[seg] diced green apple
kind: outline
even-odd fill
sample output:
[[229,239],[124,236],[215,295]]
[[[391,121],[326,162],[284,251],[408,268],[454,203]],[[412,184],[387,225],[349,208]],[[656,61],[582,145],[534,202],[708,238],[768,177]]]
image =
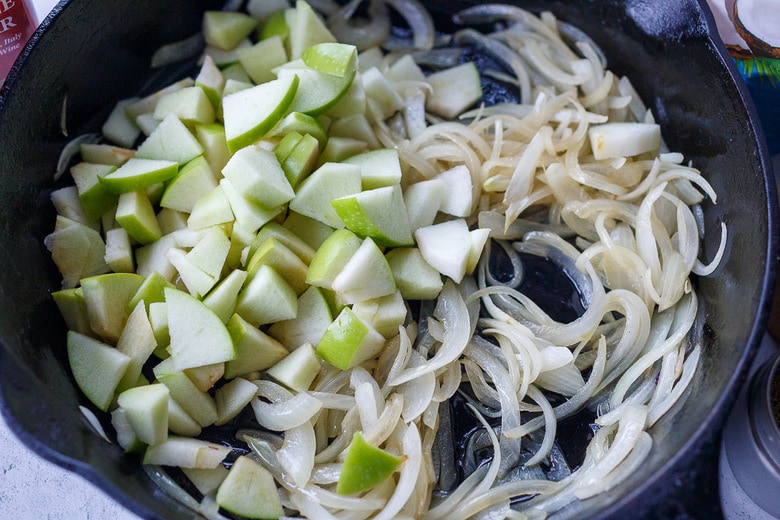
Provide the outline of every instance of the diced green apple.
[[208,293],[202,302],[215,312],[224,323],[227,323],[235,311],[238,295],[247,277],[247,272],[240,269],[236,269],[232,271],[215,286],[213,290]]
[[117,400],[118,406],[124,410],[127,419],[140,441],[150,445],[160,444],[168,439],[168,410],[169,390],[164,384],[156,383],[127,389],[118,395]]
[[311,262],[307,273],[306,282],[311,285],[330,289],[335,278],[340,273],[360,247],[362,242],[360,238],[348,229],[335,230],[322,244],[316,252]]
[[241,412],[251,401],[257,395],[258,389],[254,383],[240,377],[237,377],[217,389],[215,393],[215,399],[217,406],[218,414],[218,418],[215,424],[222,425],[227,423]]
[[172,398],[168,398],[168,425],[170,432],[180,436],[194,437],[199,435],[202,431],[201,425],[191,417],[177,401]]
[[355,165],[332,163],[326,163],[316,170],[297,187],[295,198],[291,200],[289,206],[293,211],[312,218],[334,228],[343,228],[344,224],[330,202],[334,199],[359,193],[361,188],[360,167]]
[[69,364],[75,380],[78,386],[91,403],[103,411],[107,411],[114,398],[114,393],[130,361],[130,357],[115,348],[98,340],[74,331],[68,331],[67,336],[67,349]]
[[125,110],[130,118],[135,119],[140,115],[146,113],[153,113],[159,98],[168,93],[187,87],[194,85],[194,80],[190,77],[188,77],[170,84],[150,94],[127,106]]
[[353,45],[334,42],[323,42],[312,45],[303,50],[301,57],[304,63],[309,67],[324,73],[343,77],[355,71],[356,71],[357,55],[357,48]]
[[152,203],[144,190],[121,193],[119,197],[115,218],[121,227],[127,231],[131,238],[141,244],[148,244],[157,241],[162,235],[162,231],[157,220]]
[[222,186],[218,186],[196,201],[193,205],[192,210],[187,219],[187,226],[193,229],[203,229],[212,226],[232,222],[235,218],[229,201]]
[[271,70],[287,62],[287,52],[284,46],[283,39],[279,36],[271,36],[259,41],[250,47],[241,48],[236,51],[236,55],[242,65],[251,79],[256,85],[276,79],[276,75]]
[[164,120],[168,115],[173,114],[185,125],[206,124],[215,122],[216,114],[211,101],[204,90],[199,86],[195,86],[183,88],[175,92],[169,93],[161,97],[156,105],[153,115],[155,119]]
[[144,246],[136,248],[135,252],[137,268],[136,272],[143,277],[145,277],[154,272],[158,272],[167,280],[172,281],[176,275],[176,270],[167,258],[167,254],[168,250],[177,246],[175,234],[169,234],[163,236],[158,240]]
[[448,119],[454,118],[481,99],[482,95],[482,88],[480,74],[473,62],[467,62],[451,68],[435,72],[426,77],[433,90],[426,100],[426,109]]
[[310,134],[304,134],[294,148],[280,161],[283,170],[289,182],[294,188],[300,184],[315,168],[318,161],[320,150],[319,143],[315,137]]
[[343,370],[347,370],[364,362],[378,355],[385,343],[385,338],[377,331],[354,314],[349,307],[345,307],[325,332],[316,348],[316,354],[332,365]]
[[470,231],[472,243],[467,261],[466,270],[468,274],[472,273],[476,267],[479,261],[490,234],[490,230],[485,228],[479,228]]
[[44,243],[50,252],[53,260],[62,276],[62,288],[72,288],[78,285],[80,279],[109,272],[109,267],[105,260],[105,244],[99,232],[85,225],[58,215],[55,231],[45,238]]
[[235,357],[235,349],[230,335],[225,325],[217,315],[202,302],[182,291],[174,289],[165,289],[165,296],[168,314],[168,324],[171,341],[170,346],[173,367],[178,370],[228,361]]
[[146,139],[141,144],[138,148],[135,157],[140,159],[161,160],[174,162],[183,165],[203,153],[203,148],[187,126],[173,113],[169,113]]
[[257,519],[277,519],[285,515],[273,475],[262,466],[246,456],[239,456],[218,488],[216,495],[216,502],[223,509],[246,518]]
[[135,272],[135,264],[131,240],[129,235],[124,228],[118,228],[110,229],[105,232],[105,254],[104,258],[111,271],[116,272]]
[[50,199],[58,216],[63,216],[77,222],[99,231],[99,224],[98,219],[91,219],[87,216],[82,204],[77,188],[74,186],[66,186],[53,191],[50,196]]
[[324,42],[336,42],[336,39],[327,27],[324,22],[315,12],[308,3],[302,0],[297,0],[294,9],[286,11],[286,19],[289,30],[289,34],[287,40],[289,48],[289,57],[291,61],[300,58],[305,49],[313,45]]
[[472,246],[472,240],[468,226],[464,219],[456,219],[417,229],[414,234],[420,251],[425,261],[442,274],[459,283],[464,277]]
[[261,330],[249,323],[238,314],[234,314],[228,322],[227,326],[235,345],[236,353],[235,359],[226,362],[224,378],[229,379],[269,368],[289,354],[288,350],[278,341],[267,335]]
[[143,282],[133,296],[128,302],[126,308],[126,312],[130,315],[142,300],[145,304],[147,311],[152,303],[164,301],[164,289],[168,287],[174,286],[159,273],[155,271],[146,276]]
[[223,97],[223,116],[228,149],[233,152],[257,141],[275,126],[287,111],[296,95],[299,81],[295,74],[274,80]]
[[334,230],[333,228],[319,221],[293,211],[289,211],[286,218],[283,223],[283,227],[289,230],[315,250],[319,248],[326,239],[331,235]]
[[324,148],[328,140],[328,136],[322,124],[316,119],[309,115],[298,112],[291,112],[278,122],[278,124],[266,135],[271,138],[277,138],[282,137],[288,133],[295,131],[302,135],[309,134],[313,136],[318,141],[320,149]]
[[414,247],[394,248],[386,253],[386,257],[390,266],[398,288],[405,299],[416,300],[425,300],[436,299],[443,287],[443,282],[440,273],[425,260],[418,248]]
[[333,199],[330,203],[345,226],[359,236],[371,238],[381,245],[394,246],[412,245],[414,242],[407,218],[407,212],[400,185],[396,185],[366,190],[355,194]]
[[367,491],[391,476],[400,466],[404,459],[378,447],[370,444],[365,440],[360,432],[356,432],[348,448],[347,452],[339,478],[336,490],[337,494],[349,495]]
[[317,160],[317,167],[329,162],[340,163],[355,155],[363,153],[368,149],[368,145],[365,140],[347,137],[340,137],[331,134],[325,147],[320,154]]
[[381,111],[382,116],[385,120],[404,107],[404,101],[391,84],[378,68],[372,67],[362,73],[363,86],[367,97],[375,102],[377,106]]
[[131,359],[124,374],[116,390],[121,392],[134,386],[141,375],[142,369],[147,360],[157,346],[157,342],[152,329],[143,300],[142,299],[129,315],[125,325],[120,335],[116,346],[117,350],[127,355]]
[[353,312],[361,319],[370,325],[386,338],[390,338],[399,334],[399,327],[405,323],[408,312],[404,299],[399,290],[388,295],[356,302],[352,307]]
[[345,303],[350,304],[365,300],[389,295],[396,291],[396,284],[389,264],[383,253],[371,238],[365,238],[359,247],[332,281],[331,289],[338,294]]
[[234,49],[248,36],[254,31],[257,25],[257,20],[247,14],[234,11],[205,11],[203,15],[202,29],[205,40],[207,44],[218,48],[227,51]]
[[235,218],[236,223],[245,229],[255,233],[261,227],[275,218],[284,209],[280,206],[270,209],[265,208],[255,203],[244,197],[238,189],[227,179],[224,178],[220,180],[220,186],[230,205],[231,210]]
[[229,471],[225,466],[221,465],[215,468],[209,469],[186,468],[182,468],[182,471],[203,496],[209,495],[218,489],[219,486],[226,477]]
[[[159,345],[169,346],[170,340],[167,317],[167,305],[163,302],[154,302],[149,305],[148,313],[149,319],[154,335],[156,341],[158,345],[158,349],[155,349],[155,353],[160,352]],[[166,350],[166,355],[160,358],[170,357]]]
[[111,424],[116,434],[117,444],[128,453],[141,453],[145,448],[145,444],[139,440],[135,432],[127,419],[125,412],[122,408],[115,408],[111,413]]
[[355,76],[354,71],[344,76],[336,76],[308,68],[299,68],[291,66],[278,68],[277,77],[281,78],[297,76],[300,81],[296,95],[289,110],[315,116],[323,113],[336,104],[347,92]]
[[140,134],[140,130],[131,117],[129,117],[126,111],[126,107],[139,100],[138,98],[130,98],[118,101],[101,128],[101,132],[106,139],[120,146],[129,148],[133,146]]
[[310,286],[298,297],[298,312],[295,318],[274,323],[268,329],[268,334],[282,343],[290,350],[295,350],[301,345],[308,342],[316,345],[333,319],[329,304],[322,291],[318,287]]
[[153,372],[158,381],[168,387],[171,398],[177,402],[192,419],[196,421],[202,428],[214,423],[218,416],[215,402],[209,394],[198,389],[191,379],[181,370],[174,369],[173,361],[170,357],[161,361],[153,367]]
[[256,249],[248,261],[247,270],[250,279],[252,279],[261,266],[268,266],[273,268],[290,286],[298,297],[308,288],[306,281],[308,266],[289,248],[280,240],[274,237],[269,237]]
[[199,390],[203,392],[209,392],[214,386],[224,375],[224,362],[211,364],[185,369],[184,372],[192,381]]
[[283,205],[296,196],[279,162],[274,154],[256,145],[250,145],[236,151],[222,170],[223,175],[249,200],[265,208],[271,209]]
[[81,284],[87,309],[91,329],[105,340],[114,343],[118,340],[128,318],[127,304],[144,282],[144,277],[133,273],[108,273],[82,279]]
[[98,219],[104,214],[115,206],[118,199],[117,195],[112,193],[100,182],[99,178],[107,175],[115,170],[117,166],[83,162],[80,162],[70,168],[70,172],[77,188],[84,211],[87,217],[92,220]]
[[51,295],[64,319],[66,327],[70,330],[74,330],[83,334],[88,335],[94,334],[89,325],[89,321],[86,304],[81,287],[75,287],[52,292]]
[[182,166],[175,177],[170,180],[166,187],[160,202],[160,206],[183,212],[190,213],[198,200],[207,195],[217,186],[217,182],[209,164],[205,157],[201,155]]
[[321,370],[320,362],[315,352],[313,345],[309,342],[302,343],[289,355],[267,370],[267,375],[282,384],[296,391],[308,391],[312,383],[319,374]]
[[[362,112],[353,113],[345,117],[338,117],[330,124],[328,132],[331,137],[341,137],[364,141],[369,149],[381,149],[381,145],[375,135],[370,123],[366,117]],[[329,115],[335,110],[331,109]],[[340,105],[344,98],[337,104]]]
[[654,123],[632,123],[613,122],[609,123],[589,126],[588,135],[595,160],[601,160],[633,156],[648,152],[657,152],[661,145],[662,141],[660,126]]
[[444,187],[444,191],[439,211],[457,217],[466,217],[470,215],[472,207],[474,203],[472,178],[468,168],[464,165],[458,165],[452,168],[438,174],[435,178],[443,181]]
[[195,125],[195,135],[203,150],[203,154],[206,158],[217,180],[222,169],[229,159],[230,155],[225,134],[225,130],[223,125],[218,123]]
[[78,147],[83,161],[89,163],[117,166],[124,164],[127,160],[135,155],[135,150],[123,147],[116,146],[104,143],[83,143]]
[[217,280],[221,278],[224,266],[230,247],[230,239],[224,229],[219,226],[213,226],[203,231],[202,236],[187,254],[187,258],[190,263]]
[[218,109],[221,104],[221,100],[225,83],[225,78],[211,56],[204,55],[201,67],[195,79],[195,85],[202,88],[211,104],[213,109]]
[[297,314],[297,296],[294,290],[286,280],[274,269],[267,265],[261,265],[239,294],[236,311],[240,315],[255,326],[257,326],[294,318]]
[[315,255],[315,249],[289,229],[276,222],[270,222],[259,230],[250,247],[249,254],[250,258],[259,247],[269,238],[274,238],[283,244],[296,254],[304,263],[308,265]]
[[143,190],[155,184],[166,181],[174,177],[178,172],[178,163],[174,161],[133,157],[117,169],[99,178],[104,187],[109,191],[116,194],[127,192]]
[[[249,11],[251,4],[263,4],[265,9],[276,9],[266,17],[259,18],[264,21],[259,29],[258,34],[259,39],[265,39],[276,36],[281,37],[284,42],[289,35],[289,29],[285,16],[290,3],[286,0],[273,0],[270,3],[265,0],[250,0],[247,5]],[[283,1],[284,7],[277,7]]]
[[407,211],[407,216],[410,227],[413,232],[419,228],[429,226],[434,223],[445,196],[446,188],[443,180],[439,178],[433,178],[410,184],[406,189],[404,193],[404,198]]
[[143,458],[143,464],[149,464],[190,468],[211,469],[219,466],[230,453],[231,449],[223,445],[197,439],[170,435],[166,441],[148,447]]
[[397,149],[383,148],[359,154],[346,159],[344,162],[361,166],[361,181],[363,190],[368,190],[381,187],[400,184],[402,175],[401,166]]

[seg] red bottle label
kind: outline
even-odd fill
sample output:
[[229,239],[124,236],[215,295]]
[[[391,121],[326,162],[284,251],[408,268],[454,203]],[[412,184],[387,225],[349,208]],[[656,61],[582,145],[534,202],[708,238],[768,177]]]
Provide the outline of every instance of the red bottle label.
[[25,0],[0,0],[0,82],[4,80],[27,41],[34,32],[37,26],[36,20]]

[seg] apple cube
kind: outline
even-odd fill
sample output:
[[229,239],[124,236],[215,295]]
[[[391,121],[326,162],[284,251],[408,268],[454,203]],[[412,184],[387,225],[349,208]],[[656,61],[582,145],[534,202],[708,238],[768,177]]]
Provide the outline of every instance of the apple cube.
[[351,231],[346,229],[333,231],[316,252],[309,266],[306,278],[306,282],[311,285],[330,289],[334,280],[361,246],[362,242],[360,238]]
[[287,53],[282,39],[278,34],[261,40],[249,47],[246,47],[236,50],[236,56],[248,75],[255,84],[261,84],[276,79],[276,75],[271,70],[287,62]]
[[399,290],[389,295],[365,300],[355,303],[352,307],[352,311],[361,319],[370,325],[386,338],[390,338],[396,336],[399,332],[399,326],[403,326],[407,318],[408,310],[405,301]]
[[257,25],[257,20],[247,14],[234,11],[207,11],[203,13],[202,29],[204,37],[207,44],[226,51],[234,49],[248,36],[254,31]]
[[181,165],[185,164],[203,153],[203,148],[195,137],[183,122],[175,114],[171,113],[162,119],[160,123],[149,136],[141,143],[136,152],[135,158],[172,161]]
[[481,77],[477,68],[473,62],[468,62],[427,75],[427,79],[433,90],[426,100],[426,109],[448,119],[454,118],[481,99],[482,95]]
[[78,191],[82,206],[87,217],[91,220],[95,220],[100,218],[104,214],[115,206],[118,200],[117,195],[112,193],[101,183],[99,179],[114,171],[117,167],[112,165],[96,164],[84,162],[80,162],[70,168],[70,172]]
[[371,489],[391,476],[400,466],[404,459],[378,447],[370,444],[365,440],[360,432],[356,432],[348,448],[337,485],[336,492],[343,495],[357,494]]
[[281,166],[273,153],[255,145],[256,146],[247,146],[235,152],[221,172],[247,199],[265,208],[274,208],[286,203],[296,195]]
[[62,283],[63,288],[72,288],[77,286],[82,278],[102,274],[109,271],[109,267],[105,260],[106,246],[100,234],[90,227],[63,217],[58,216],[56,230],[44,239],[44,244],[51,253],[52,258],[63,278]]
[[315,255],[315,249],[289,229],[276,222],[270,222],[259,230],[250,247],[249,256],[251,257],[258,248],[269,238],[273,238],[283,244],[296,254],[304,263],[308,265]]
[[294,318],[297,314],[297,296],[294,290],[286,280],[274,269],[267,265],[261,265],[256,272],[239,293],[236,312],[249,322],[256,326]]
[[319,248],[324,242],[333,232],[333,228],[319,221],[293,211],[288,211],[287,216],[282,225],[296,236],[298,237],[315,250]]
[[472,178],[468,168],[464,165],[459,165],[440,173],[434,179],[442,179],[444,186],[444,191],[439,210],[444,213],[458,217],[466,217],[470,215],[474,202]]
[[172,398],[168,398],[168,427],[171,432],[177,435],[192,437],[198,436],[202,431],[201,425],[190,416],[179,403]]
[[298,112],[291,112],[278,122],[278,123],[266,136],[272,138],[282,137],[288,133],[295,131],[302,135],[309,134],[316,138],[319,144],[320,149],[324,148],[328,140],[328,136],[322,124],[312,116]]
[[225,78],[211,56],[204,55],[201,67],[195,79],[195,85],[201,88],[206,95],[213,108],[216,109],[220,107],[222,95],[225,83]]
[[225,466],[221,465],[215,468],[209,469],[187,468],[182,468],[182,471],[203,496],[207,496],[217,490],[219,486],[226,477],[229,471]]
[[376,188],[400,184],[402,176],[400,161],[397,149],[384,148],[366,152],[347,158],[344,162],[361,166],[361,182],[363,190],[370,190]]
[[240,413],[251,401],[257,395],[258,387],[253,383],[238,376],[217,389],[215,393],[215,399],[217,406],[218,414],[218,418],[215,424],[220,425],[226,424]]
[[371,359],[380,353],[385,343],[385,338],[377,331],[354,314],[349,307],[345,307],[325,332],[316,348],[316,354],[321,358],[334,366],[343,370],[347,370],[362,363],[367,360]]
[[193,229],[202,229],[216,225],[228,223],[233,221],[234,217],[229,200],[225,194],[223,187],[219,185],[208,193],[197,200],[193,205],[192,210],[187,219],[187,226]]
[[415,231],[415,237],[420,251],[425,261],[442,274],[450,278],[458,284],[465,276],[468,260],[471,252],[472,242],[469,228],[464,219],[456,219],[420,228]]
[[370,238],[366,238],[333,280],[330,288],[339,295],[345,303],[350,304],[365,300],[389,295],[396,291],[396,286],[392,271],[384,255],[377,245]]
[[361,189],[361,181],[360,166],[336,163],[326,163],[317,169],[297,187],[295,198],[290,201],[289,206],[291,210],[319,221],[333,228],[343,228],[344,224],[332,205],[331,200],[359,193]]
[[163,360],[153,367],[153,372],[158,382],[162,383],[169,389],[171,398],[176,401],[193,420],[203,427],[213,424],[218,416],[215,402],[209,394],[198,389],[191,379],[182,371],[174,368],[173,359],[169,358]]
[[67,331],[67,353],[70,367],[77,385],[88,399],[102,411],[107,411],[113,401],[115,391],[126,370],[130,360],[129,356],[98,340],[74,331]]
[[128,160],[135,155],[135,150],[103,143],[81,143],[79,147],[80,154],[83,161],[89,163],[117,166],[124,164]]
[[279,341],[292,351],[301,345],[308,342],[316,345],[333,319],[329,304],[322,291],[318,287],[310,286],[298,297],[298,312],[296,317],[289,320],[278,321],[268,328],[268,334]]
[[105,232],[105,254],[104,258],[111,271],[116,272],[135,272],[135,266],[131,238],[124,228],[120,228],[110,229]]
[[236,223],[248,231],[255,232],[261,227],[275,218],[282,210],[281,206],[270,209],[265,208],[248,200],[228,179],[224,178],[220,180],[220,186],[230,205],[231,210],[235,218]]
[[362,191],[358,193],[333,199],[330,203],[345,226],[359,236],[371,238],[381,245],[394,246],[410,245],[414,243],[410,227],[406,217],[407,212],[400,185],[389,186]]
[[309,4],[302,0],[297,0],[294,9],[286,10],[285,15],[289,33],[287,41],[289,49],[289,56],[290,60],[295,60],[301,57],[305,49],[318,43],[327,42],[336,42],[336,39],[323,21],[309,5]]
[[396,248],[388,252],[386,256],[398,288],[405,299],[416,300],[429,300],[437,298],[443,287],[443,283],[440,272],[427,262],[418,248],[408,247],[406,248]]
[[277,519],[285,515],[274,478],[271,473],[262,466],[246,456],[239,456],[218,488],[216,495],[216,502],[223,509],[246,518],[261,519]]
[[144,281],[144,277],[133,273],[108,273],[82,279],[81,283],[88,314],[91,329],[105,340],[114,343],[118,340],[128,318],[127,304],[136,293]]
[[128,453],[141,453],[145,448],[145,444],[139,440],[135,432],[127,419],[125,412],[122,408],[115,408],[111,413],[111,424],[116,434],[117,444]]
[[224,378],[228,379],[269,368],[289,354],[287,348],[279,342],[245,320],[235,313],[228,322],[227,326],[235,345],[236,353],[235,359],[226,362]]
[[164,292],[167,306],[171,356],[174,369],[179,370],[227,361],[235,357],[235,349],[230,335],[225,325],[217,315],[201,301],[182,291],[168,288]]
[[281,241],[273,237],[269,237],[259,246],[249,259],[247,266],[247,271],[249,278],[253,278],[258,269],[262,266],[272,267],[290,286],[298,297],[309,287],[306,281],[308,266],[289,248]]
[[101,127],[101,132],[104,137],[113,143],[128,148],[132,147],[140,134],[140,130],[131,117],[129,117],[126,111],[126,107],[139,100],[138,98],[130,98],[118,101]]
[[224,125],[217,123],[195,125],[195,132],[196,138],[203,149],[203,154],[210,166],[216,178],[229,159],[230,155],[225,134]]
[[99,178],[99,180],[108,191],[117,194],[145,189],[155,184],[166,181],[174,177],[178,172],[178,164],[174,161],[133,157],[118,168]]
[[155,119],[163,120],[170,114],[174,114],[180,121],[186,125],[213,123],[216,117],[215,111],[211,101],[204,90],[200,86],[196,86],[186,87],[171,93],[166,94],[161,97],[155,107],[153,115]]
[[247,278],[247,272],[239,269],[235,269],[218,283],[213,290],[209,292],[203,300],[203,303],[216,313],[223,322],[227,323],[235,311],[238,295]]
[[201,155],[181,167],[178,173],[167,185],[160,202],[160,206],[183,212],[190,213],[198,200],[207,195],[217,186],[217,182],[206,158]]
[[127,419],[140,441],[150,445],[158,444],[168,439],[168,410],[169,390],[165,385],[157,383],[127,389],[118,395],[117,402],[119,407],[124,410]]
[[319,374],[321,370],[320,362],[311,343],[307,342],[302,344],[286,357],[267,370],[267,375],[287,387],[297,391],[308,391],[312,383]]
[[94,334],[89,325],[89,321],[86,304],[81,287],[58,290],[51,293],[53,299],[65,322],[66,327],[70,330],[74,330],[83,334],[88,335]]
[[116,221],[128,234],[134,240],[141,244],[148,244],[157,241],[162,235],[162,231],[157,220],[152,203],[144,190],[121,193],[119,197],[115,217]]
[[413,232],[420,228],[432,225],[435,221],[438,212],[446,195],[446,186],[444,182],[441,178],[432,178],[426,180],[417,182],[409,185],[404,192],[404,199],[410,228]]
[[129,315],[116,345],[117,350],[127,355],[131,359],[119,384],[117,390],[121,392],[134,386],[141,375],[143,366],[157,346],[157,342],[152,329],[143,300],[142,299]]
[[314,116],[320,115],[338,102],[348,90],[355,76],[354,70],[344,76],[338,76],[324,73],[314,69],[289,66],[277,69],[277,75],[280,79],[286,77],[297,76],[300,81],[296,95],[290,107],[290,112],[298,112]]

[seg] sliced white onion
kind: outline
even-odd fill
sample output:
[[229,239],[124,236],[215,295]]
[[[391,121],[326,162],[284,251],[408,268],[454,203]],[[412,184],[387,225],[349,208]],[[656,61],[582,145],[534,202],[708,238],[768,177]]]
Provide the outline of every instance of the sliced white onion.
[[277,452],[277,457],[281,466],[288,477],[298,486],[303,487],[309,482],[314,465],[314,460],[316,445],[314,430],[311,423],[307,422],[285,431],[283,445]]

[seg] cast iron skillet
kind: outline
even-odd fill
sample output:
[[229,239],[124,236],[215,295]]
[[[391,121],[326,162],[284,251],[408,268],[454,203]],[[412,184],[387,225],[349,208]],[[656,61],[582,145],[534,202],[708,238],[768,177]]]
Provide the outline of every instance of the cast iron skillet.
[[[715,32],[714,22],[700,0],[537,0],[517,3],[533,10],[547,9],[588,32],[607,54],[612,70],[630,76],[660,123],[670,148],[681,152],[705,173],[720,197],[717,204],[703,207],[708,234],[704,244],[704,258],[710,258],[716,248],[719,222],[726,221],[730,230],[726,258],[714,276],[698,281],[706,321],[703,363],[681,409],[658,423],[652,430],[656,448],[645,465],[634,475],[614,489],[565,512],[561,516],[645,517],[706,516],[717,510],[715,450],[719,430],[764,331],[775,275],[777,201],[765,145],[753,108],[733,66]],[[57,186],[52,177],[60,150],[69,139],[61,131],[61,107],[67,97],[66,125],[70,138],[86,131],[96,131],[115,101],[154,85],[155,72],[148,70],[149,57],[159,45],[189,36],[198,30],[203,9],[220,7],[221,1],[193,0],[76,0],[58,5],[27,46],[3,88],[0,103],[0,408],[16,434],[38,454],[87,478],[131,510],[147,518],[189,519],[192,514],[152,485],[140,469],[137,459],[125,456],[117,445],[107,443],[90,431],[77,407],[88,404],[78,391],[68,370],[64,344],[65,328],[48,294],[59,285],[59,277],[42,243],[55,221],[48,195]],[[478,1],[427,2],[440,21],[448,20],[453,12]]]

